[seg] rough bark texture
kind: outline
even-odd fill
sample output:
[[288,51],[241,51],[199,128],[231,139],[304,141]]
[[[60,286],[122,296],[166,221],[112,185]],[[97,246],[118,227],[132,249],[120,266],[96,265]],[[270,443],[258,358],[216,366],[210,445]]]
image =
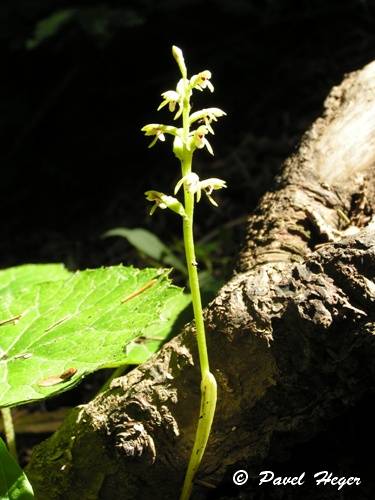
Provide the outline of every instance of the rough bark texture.
[[[349,75],[339,87],[333,89],[326,102],[325,113],[305,136],[297,153],[286,161],[273,190],[264,196],[255,213],[249,217],[247,239],[235,274],[205,311],[211,364],[219,386],[219,397],[213,432],[199,475],[200,480],[216,485],[232,467],[245,466],[250,473],[267,457],[271,439],[286,432],[291,441],[312,435],[328,419],[359,399],[373,378],[375,275],[375,225],[372,220],[375,197],[374,167],[375,159],[375,62],[358,72]],[[199,407],[199,373],[193,326],[188,325],[180,335],[165,346],[158,355],[128,375],[115,380],[108,391],[87,404],[72,411],[60,431],[35,450],[28,472],[40,500],[133,499],[177,499],[192,444]],[[194,494],[196,498],[204,497],[206,490],[198,486]]]

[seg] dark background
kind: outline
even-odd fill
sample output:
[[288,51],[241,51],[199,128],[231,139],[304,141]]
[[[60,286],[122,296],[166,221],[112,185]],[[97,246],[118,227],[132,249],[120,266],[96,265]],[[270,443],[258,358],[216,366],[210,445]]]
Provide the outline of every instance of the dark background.
[[143,194],[147,188],[170,192],[178,176],[178,166],[167,145],[158,144],[154,149],[147,150],[148,141],[139,130],[143,124],[170,119],[167,112],[156,113],[161,92],[174,87],[178,74],[170,52],[171,44],[183,48],[191,74],[206,68],[212,70],[215,93],[199,94],[196,106],[219,106],[229,114],[217,126],[212,142],[215,152],[214,160],[205,151],[198,156],[197,169],[202,176],[225,178],[229,186],[218,210],[202,202],[197,215],[197,237],[248,213],[263,192],[268,189],[283,159],[292,152],[301,135],[321,110],[324,99],[332,85],[339,83],[345,73],[357,69],[373,59],[375,53],[374,4],[369,1],[282,0],[242,1],[176,1],[48,2],[40,0],[2,0],[0,7],[0,57],[2,62],[0,127],[1,137],[1,212],[0,267],[38,261],[63,261],[73,269],[138,259],[124,240],[99,240],[102,232],[117,226],[149,228],[167,242],[179,237],[179,221],[171,214],[158,212],[151,220]]
[[[223,277],[228,276],[240,244],[243,230],[238,223],[255,205],[261,194],[272,186],[272,180],[283,160],[295,149],[302,134],[320,113],[327,93],[348,72],[358,69],[375,58],[375,2],[371,0],[261,0],[164,1],[50,2],[39,0],[2,0],[0,7],[0,59],[2,68],[0,81],[1,197],[0,268],[30,262],[63,262],[72,269],[120,263],[143,265],[140,255],[121,238],[100,239],[104,231],[119,226],[148,228],[169,244],[176,245],[179,238],[179,222],[174,215],[161,212],[150,218],[143,193],[147,188],[170,192],[179,175],[178,166],[167,145],[159,143],[150,151],[140,129],[145,123],[169,120],[168,112],[156,112],[162,91],[174,88],[178,71],[169,51],[174,43],[184,50],[190,74],[206,69],[212,70],[215,92],[197,96],[196,107],[218,106],[229,114],[215,127],[216,135],[210,139],[216,153],[213,159],[205,151],[197,156],[196,168],[202,177],[219,177],[227,180],[229,188],[219,195],[220,205],[217,210],[204,201],[197,209],[197,239],[217,230],[216,247],[211,255]],[[345,490],[343,497],[333,488],[315,489],[302,493],[294,489],[250,490],[231,488],[227,477],[227,496],[252,495],[256,498],[375,498],[375,487],[368,478],[371,466],[362,454],[374,441],[371,430],[371,397],[327,426],[327,432],[291,451],[291,455],[280,455],[275,444],[267,467],[288,473],[324,469],[326,463],[333,471],[366,477],[362,488]]]

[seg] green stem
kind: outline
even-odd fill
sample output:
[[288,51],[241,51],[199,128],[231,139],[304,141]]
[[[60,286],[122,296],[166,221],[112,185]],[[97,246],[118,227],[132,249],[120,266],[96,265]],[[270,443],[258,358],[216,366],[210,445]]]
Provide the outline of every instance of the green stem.
[[194,199],[194,195],[185,188],[185,207],[186,217],[183,221],[183,234],[189,280],[190,287],[192,298],[193,307],[197,339],[202,377],[209,371],[209,363],[207,349],[203,316],[200,289],[195,252],[193,232]]
[[[193,449],[190,458],[180,498],[180,500],[189,500],[192,489],[194,477],[199,467],[207,444],[211,429],[215,411],[217,398],[217,388],[216,381],[212,373],[210,372],[203,315],[199,282],[195,252],[193,230],[194,204],[194,195],[184,185],[185,209],[186,216],[183,220],[183,234],[189,280],[192,298],[193,307],[201,373],[201,398],[200,411]],[[191,171],[192,153],[186,150],[182,164],[182,172],[184,176]]]
[[[201,373],[201,397],[199,418],[192,452],[190,458],[181,493],[180,500],[189,500],[195,475],[200,465],[209,437],[215,412],[217,397],[217,387],[215,378],[209,369],[209,364],[201,299],[194,243],[193,227],[195,194],[184,184],[184,202],[185,215],[183,219],[183,234],[189,281],[191,292]],[[190,98],[192,89],[186,75],[186,68],[179,63],[180,68],[185,84],[182,115],[182,140],[184,145],[181,162],[182,178],[191,173],[193,148],[191,144],[189,150],[190,114]]]
[[202,378],[201,387],[201,403],[198,424],[195,437],[194,444],[180,497],[180,500],[188,500],[190,497],[193,485],[194,477],[198,470],[206,448],[211,429],[216,407],[217,395],[217,386],[215,378],[211,372],[209,372]]
[[11,410],[10,408],[2,408],[1,411],[3,422],[5,438],[8,449],[11,455],[18,461],[16,445],[16,437],[13,420]]

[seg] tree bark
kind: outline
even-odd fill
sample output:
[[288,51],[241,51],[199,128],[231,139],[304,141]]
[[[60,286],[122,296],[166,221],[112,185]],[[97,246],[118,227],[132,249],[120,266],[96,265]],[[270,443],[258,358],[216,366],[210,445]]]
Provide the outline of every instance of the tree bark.
[[[251,475],[267,457],[271,441],[287,435],[290,442],[307,438],[317,432],[323,423],[359,399],[373,380],[372,360],[374,355],[375,248],[373,210],[375,202],[375,62],[345,78],[341,85],[333,89],[326,101],[324,113],[305,135],[297,152],[285,162],[272,190],[262,198],[255,212],[249,216],[246,241],[233,276],[205,311],[210,363],[218,383],[218,403],[213,430],[200,472],[194,498],[203,498],[206,493],[204,484],[218,485],[228,471],[244,467]],[[148,362],[128,374],[113,381],[109,390],[71,412],[60,430],[35,449],[28,471],[38,498],[51,500],[126,499],[172,499],[178,497],[193,441],[199,409],[199,365],[192,323]]]

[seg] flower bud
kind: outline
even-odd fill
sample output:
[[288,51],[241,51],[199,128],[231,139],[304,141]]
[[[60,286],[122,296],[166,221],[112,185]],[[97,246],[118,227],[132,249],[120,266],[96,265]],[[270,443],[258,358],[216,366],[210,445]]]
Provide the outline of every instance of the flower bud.
[[186,67],[182,50],[176,46],[172,46],[172,53],[178,65],[181,72],[183,78],[187,78],[187,71]]

